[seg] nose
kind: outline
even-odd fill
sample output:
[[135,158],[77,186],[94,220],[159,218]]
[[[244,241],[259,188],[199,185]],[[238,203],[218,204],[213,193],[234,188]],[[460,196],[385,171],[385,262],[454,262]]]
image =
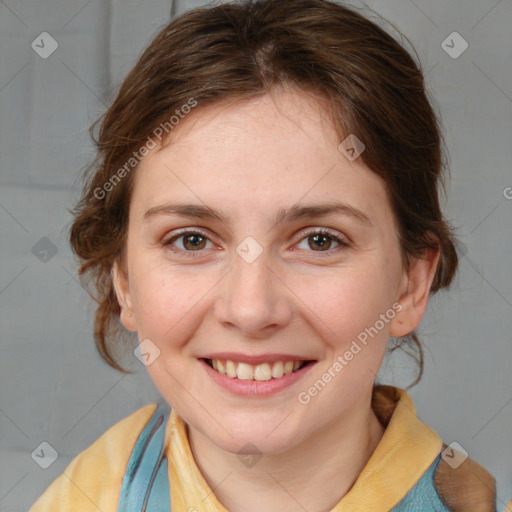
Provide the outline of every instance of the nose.
[[291,295],[288,289],[272,268],[271,264],[264,252],[254,261],[249,263],[235,254],[233,267],[224,280],[215,305],[215,313],[217,320],[226,327],[237,330],[248,338],[266,338],[289,323],[292,317]]

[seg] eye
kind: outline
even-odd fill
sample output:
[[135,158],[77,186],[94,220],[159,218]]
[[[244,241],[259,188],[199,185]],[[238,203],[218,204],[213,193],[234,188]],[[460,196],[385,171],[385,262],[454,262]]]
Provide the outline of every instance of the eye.
[[[208,243],[213,244],[206,234],[199,230],[189,230],[191,229],[172,234],[162,242],[163,246],[167,247],[174,252],[186,256],[196,256],[192,253],[202,252],[203,249],[212,248],[207,246]],[[297,247],[302,250],[312,249],[308,252],[332,252],[339,247],[350,247],[349,242],[337,235],[323,228],[308,230]],[[299,247],[302,243],[307,243],[307,247]],[[333,242],[337,245],[333,248]]]
[[[162,242],[162,245],[169,247],[172,251],[184,253],[184,254],[192,252],[201,252],[201,250],[205,248],[208,242],[212,243],[207,236],[203,232],[196,230],[189,230],[175,233],[170,237]],[[179,240],[181,240],[177,245],[173,245]]]
[[[301,239],[301,243],[305,242],[308,248],[312,249],[313,252],[328,252],[332,247],[333,241],[338,245],[334,247],[335,250],[338,246],[349,247],[349,242],[325,229],[314,229],[307,232],[305,238]],[[299,243],[299,249],[304,249],[304,247],[300,247]]]

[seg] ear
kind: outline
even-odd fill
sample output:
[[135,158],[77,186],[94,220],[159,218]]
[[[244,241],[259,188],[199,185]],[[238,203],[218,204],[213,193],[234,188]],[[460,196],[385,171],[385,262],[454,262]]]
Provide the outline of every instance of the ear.
[[120,316],[121,322],[126,329],[135,332],[137,331],[137,327],[134,315],[133,306],[131,298],[128,278],[127,274],[121,267],[118,260],[116,260],[113,265],[111,270],[112,280],[116,296],[121,309]]
[[390,328],[390,335],[394,337],[402,337],[407,335],[414,331],[419,325],[427,307],[431,286],[435,276],[441,252],[439,241],[433,234],[429,234],[432,239],[436,240],[438,244],[436,248],[426,250],[421,258],[415,258],[411,260],[409,270],[405,272],[400,287],[398,303],[403,307],[392,320]]

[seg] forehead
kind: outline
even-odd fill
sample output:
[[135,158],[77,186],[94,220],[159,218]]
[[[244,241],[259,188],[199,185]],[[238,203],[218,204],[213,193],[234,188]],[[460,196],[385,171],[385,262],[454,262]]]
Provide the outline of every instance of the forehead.
[[325,109],[325,105],[308,95],[286,91],[225,105],[198,106],[175,126],[165,147],[153,149],[141,162],[136,172],[132,206],[139,211],[167,201],[181,199],[236,209],[256,215],[262,213],[273,214],[278,209],[301,201],[340,200],[351,203],[373,215],[378,215],[389,207],[383,181],[363,164],[362,160],[349,161],[338,148],[340,140]]

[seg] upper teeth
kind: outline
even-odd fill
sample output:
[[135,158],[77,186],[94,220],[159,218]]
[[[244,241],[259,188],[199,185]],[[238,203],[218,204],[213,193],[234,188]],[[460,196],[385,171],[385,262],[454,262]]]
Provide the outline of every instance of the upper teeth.
[[246,380],[267,381],[273,378],[279,378],[286,374],[290,374],[301,367],[304,361],[277,361],[273,363],[266,362],[258,365],[253,365],[241,362],[237,363],[233,361],[229,360],[211,359],[212,365],[218,372],[231,378],[236,378]]

